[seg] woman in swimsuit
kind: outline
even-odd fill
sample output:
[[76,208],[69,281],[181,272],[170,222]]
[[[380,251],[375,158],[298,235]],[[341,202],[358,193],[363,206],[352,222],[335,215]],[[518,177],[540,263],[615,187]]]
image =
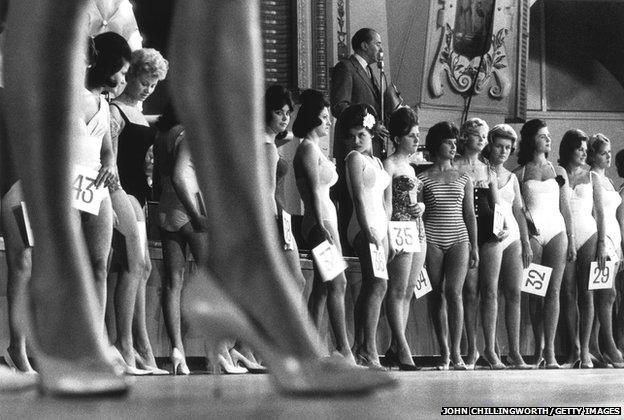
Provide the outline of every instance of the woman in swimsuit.
[[[302,235],[312,249],[325,240],[335,245],[342,254],[337,224],[336,210],[329,196],[329,188],[336,183],[338,177],[335,166],[323,153],[319,146],[319,139],[328,136],[331,125],[331,115],[329,111],[329,102],[324,98],[322,93],[314,90],[305,90],[300,97],[301,105],[293,125],[293,134],[302,140],[296,151],[293,162],[298,190],[304,204],[304,213],[302,223]],[[350,362],[355,363],[348,340],[345,316],[345,295],[347,282],[344,271],[331,281],[324,282],[315,263],[313,285],[308,304],[308,308],[312,319],[317,328],[320,327],[326,302],[337,350]]]
[[[587,162],[590,166],[592,174],[597,178],[602,192],[602,201],[605,230],[605,246],[607,258],[618,262],[622,260],[622,243],[621,227],[618,222],[617,213],[622,201],[620,194],[615,188],[611,179],[606,176],[605,171],[611,164],[611,144],[609,138],[599,133],[590,137],[588,144]],[[613,288],[597,291],[596,298],[597,319],[600,325],[601,342],[603,349],[596,356],[607,364],[617,368],[624,368],[624,360],[614,341],[612,320],[614,303],[616,296],[615,283]]]
[[422,202],[422,183],[416,177],[414,168],[409,164],[409,156],[416,152],[419,140],[419,132],[417,115],[412,109],[405,107],[397,110],[390,116],[389,129],[395,152],[384,161],[384,167],[392,179],[392,202],[385,205],[392,208],[391,221],[412,221],[417,225],[418,237],[413,239],[420,242],[420,253],[397,253],[388,264],[389,279],[386,300],[387,317],[392,333],[392,343],[384,358],[388,363],[398,365],[400,370],[416,370],[405,334],[412,296],[426,257],[426,237],[422,217],[424,206]]
[[604,208],[599,177],[592,174],[585,166],[587,155],[587,135],[579,130],[568,130],[561,140],[559,151],[559,164],[566,170],[570,184],[569,193],[571,215],[573,219],[574,235],[577,254],[576,261],[567,261],[562,282],[562,308],[569,333],[570,351],[566,365],[573,367],[589,368],[593,367],[590,357],[589,348],[590,337],[594,315],[594,293],[587,288],[590,274],[590,263],[596,259],[599,263],[599,267],[603,268],[606,257],[605,240]]
[[522,195],[526,205],[527,218],[531,219],[530,229],[532,249],[535,263],[551,267],[552,271],[545,298],[534,295],[529,296],[530,312],[535,338],[535,354],[538,367],[557,369],[560,367],[555,358],[554,342],[559,313],[559,294],[566,261],[574,261],[576,257],[573,223],[570,213],[567,175],[564,168],[555,167],[546,159],[551,149],[551,139],[545,120],[533,119],[524,124],[521,130],[521,140],[519,145],[518,162],[521,166],[514,171],[520,182]]
[[[442,361],[438,368],[446,371],[451,363],[456,370],[465,370],[466,366],[460,354],[460,344],[463,320],[463,311],[462,290],[468,269],[477,267],[479,259],[476,222],[473,199],[473,185],[469,175],[459,171],[453,164],[457,145],[458,129],[450,122],[441,122],[430,128],[426,138],[426,146],[433,160],[433,166],[417,176],[423,183],[423,196],[426,207],[424,221],[427,238],[427,250],[426,263],[432,287],[429,299],[431,311],[440,348]],[[444,302],[444,298],[448,305],[448,317]],[[447,335],[450,336],[450,350]]]
[[[498,285],[500,281],[505,298],[505,320],[508,338],[508,344],[507,367],[514,369],[532,369],[524,361],[521,355],[519,342],[521,313],[521,285],[523,269],[528,267],[532,260],[532,254],[525,217],[522,211],[523,203],[517,177],[503,166],[513,152],[517,136],[515,132],[509,125],[500,124],[493,127],[488,134],[488,144],[483,153],[490,163],[492,170],[497,174],[499,205],[504,217],[504,223],[507,235],[500,244],[502,255],[497,259],[491,257],[487,260],[482,256],[483,260],[494,268],[495,281],[484,292],[492,295],[494,306],[490,308],[495,320],[498,313]],[[485,357],[495,351],[495,325],[485,329],[485,320],[489,318],[483,315],[485,338]]]
[[[619,350],[624,352],[624,273],[622,265],[620,262],[616,282],[615,325],[615,339]],[[624,150],[621,150],[615,154],[615,162],[619,178],[624,178]],[[621,236],[624,238],[624,205],[621,204],[618,208],[616,214],[620,227]],[[624,182],[618,189],[623,203],[624,203]]]
[[[163,374],[167,372],[157,368],[146,327],[145,310],[146,288],[151,268],[151,264],[147,242],[147,233],[144,208],[148,195],[149,189],[143,168],[147,151],[154,141],[154,131],[149,125],[139,106],[151,95],[159,81],[165,78],[168,68],[168,62],[155,49],[142,49],[133,51],[127,77],[127,85],[122,94],[111,103],[111,131],[118,169],[120,185],[112,187],[111,196],[117,220],[114,244],[115,258],[111,270],[119,273],[114,292],[114,307],[117,334],[116,345],[126,363],[134,374],[150,373]],[[111,285],[115,282],[109,277]],[[135,370],[138,365],[141,371]]]
[[380,160],[372,155],[372,129],[376,120],[374,111],[369,105],[357,104],[350,106],[341,113],[339,125],[344,128],[344,135],[350,142],[352,151],[345,157],[346,171],[346,183],[354,205],[354,210],[348,226],[348,241],[356,251],[360,261],[362,276],[362,284],[355,306],[355,357],[358,364],[376,369],[383,369],[379,363],[376,341],[376,334],[382,302],[387,289],[387,281],[383,278],[376,277],[374,273],[371,246],[383,251],[383,261],[374,263],[385,264],[388,251],[388,221],[391,209],[383,204],[391,202],[390,177],[384,169]]
[[[461,157],[455,160],[454,164],[459,171],[467,173],[470,177],[474,188],[474,205],[477,224],[477,230],[480,259],[487,262],[469,270],[464,285],[463,293],[464,311],[464,317],[467,341],[467,369],[473,369],[479,357],[479,353],[477,349],[477,315],[479,303],[479,294],[482,299],[481,310],[485,337],[493,337],[495,333],[497,313],[493,310],[496,305],[494,295],[491,291],[497,281],[496,273],[499,267],[489,261],[500,261],[502,254],[500,242],[508,233],[504,230],[494,235],[493,230],[493,222],[494,206],[497,201],[497,179],[488,164],[481,159],[481,152],[486,145],[489,128],[486,122],[479,118],[473,118],[466,121],[460,129],[458,148]],[[500,369],[504,367],[494,349],[492,341],[488,338],[486,344],[485,361],[492,368]]]

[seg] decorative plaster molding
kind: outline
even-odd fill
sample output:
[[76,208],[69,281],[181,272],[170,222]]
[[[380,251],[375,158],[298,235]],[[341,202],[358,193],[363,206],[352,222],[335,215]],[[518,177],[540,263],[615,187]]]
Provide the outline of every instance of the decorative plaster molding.
[[345,59],[349,57],[349,47],[347,42],[348,36],[346,21],[346,7],[345,0],[338,0],[337,5],[337,20],[338,24],[337,37],[337,52],[338,60]]
[[310,29],[310,23],[308,18],[309,6],[310,8],[309,0],[298,0],[297,3],[297,75],[297,86],[304,89],[310,87],[310,81],[309,60],[310,54],[308,45]]

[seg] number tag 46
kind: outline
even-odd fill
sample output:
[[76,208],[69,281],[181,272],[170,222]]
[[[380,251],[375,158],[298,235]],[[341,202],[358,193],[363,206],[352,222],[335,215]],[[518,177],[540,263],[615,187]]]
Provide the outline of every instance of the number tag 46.
[[312,255],[323,281],[330,281],[335,278],[347,268],[347,264],[335,245],[331,244],[327,241],[324,241],[320,244],[312,249]]
[[373,268],[373,273],[375,277],[388,280],[387,263],[387,258],[384,247],[377,248],[377,245],[370,243],[370,252]]
[[397,252],[414,253],[421,252],[417,226],[416,222],[404,221],[389,221],[390,242],[391,248]]
[[611,261],[609,260],[605,262],[605,266],[603,270],[600,270],[596,261],[591,262],[590,267],[589,281],[588,286],[588,290],[606,289],[610,289],[613,287],[614,279],[616,272],[616,261]]
[[546,294],[552,272],[552,268],[534,263],[531,263],[529,267],[523,270],[523,274],[521,287],[521,291],[532,294],[544,297]]
[[98,171],[81,165],[74,165],[73,169],[72,184],[72,207],[82,211],[97,215],[99,214],[100,204],[108,195],[108,189],[102,186],[96,189],[94,183],[98,175]]

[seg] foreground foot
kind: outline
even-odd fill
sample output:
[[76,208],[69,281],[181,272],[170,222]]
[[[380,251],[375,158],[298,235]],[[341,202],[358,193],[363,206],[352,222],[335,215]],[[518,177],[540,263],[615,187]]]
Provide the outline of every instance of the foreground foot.
[[12,369],[5,366],[0,366],[0,392],[11,392],[24,390],[35,387],[38,384],[39,380],[37,375],[28,374],[17,372]]
[[475,350],[475,351],[470,353],[466,356],[466,360],[465,365],[467,370],[473,370],[480,356],[479,352]]
[[16,353],[10,347],[5,349],[4,354],[4,359],[10,369],[17,371],[28,374],[37,374],[30,364],[27,356],[24,352],[20,352]]

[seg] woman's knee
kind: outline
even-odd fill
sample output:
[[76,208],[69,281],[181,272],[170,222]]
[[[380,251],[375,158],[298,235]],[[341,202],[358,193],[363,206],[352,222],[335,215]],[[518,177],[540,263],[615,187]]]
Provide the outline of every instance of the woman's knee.
[[334,294],[337,293],[343,296],[346,292],[347,283],[346,279],[344,275],[340,275],[330,282],[329,287]]
[[378,279],[375,279],[371,285],[370,286],[370,292],[371,296],[377,299],[382,300],[385,296],[388,288],[387,285],[387,281]]
[[21,276],[26,275],[30,275],[32,268],[32,254],[30,248],[22,248],[18,249],[15,249],[10,252],[7,252],[6,256],[9,261],[10,269],[12,274]]

